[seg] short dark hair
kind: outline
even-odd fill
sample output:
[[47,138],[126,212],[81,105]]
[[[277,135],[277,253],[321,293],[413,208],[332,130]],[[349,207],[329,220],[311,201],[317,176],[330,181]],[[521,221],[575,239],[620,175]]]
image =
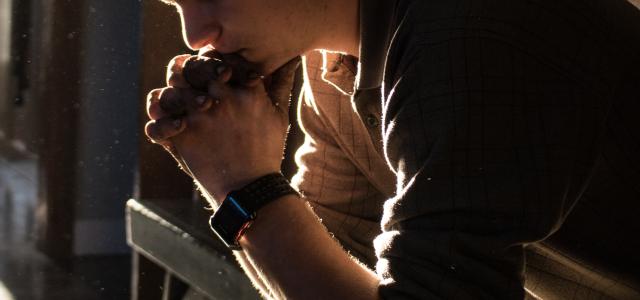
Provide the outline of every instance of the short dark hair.
[[177,4],[175,0],[160,0],[160,1],[170,5],[175,5]]

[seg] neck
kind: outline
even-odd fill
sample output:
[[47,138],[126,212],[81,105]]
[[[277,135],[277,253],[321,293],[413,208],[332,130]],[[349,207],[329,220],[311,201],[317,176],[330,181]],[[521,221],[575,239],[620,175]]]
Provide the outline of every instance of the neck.
[[324,24],[320,24],[323,28],[322,35],[318,41],[317,48],[331,51],[340,52],[355,56],[359,56],[360,33],[359,22],[359,1],[367,1],[365,0],[326,0],[326,5]]

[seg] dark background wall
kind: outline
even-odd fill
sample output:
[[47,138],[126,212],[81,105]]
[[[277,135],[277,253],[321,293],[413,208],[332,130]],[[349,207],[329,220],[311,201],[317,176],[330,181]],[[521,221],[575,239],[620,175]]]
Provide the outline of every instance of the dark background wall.
[[141,5],[140,1],[120,0],[87,0],[85,6],[86,26],[82,35],[82,46],[84,53],[81,59],[79,123],[77,169],[76,179],[78,186],[74,232],[74,252],[78,255],[128,252],[128,247],[125,242],[124,217],[124,203],[132,195],[137,154],[139,95],[140,25]]
[[175,162],[159,147],[151,144],[141,135],[146,118],[143,108],[147,91],[164,85],[165,66],[172,56],[188,51],[182,41],[176,9],[156,0],[76,0],[54,1],[26,0],[0,0],[0,217],[0,236],[5,243],[0,243],[0,291],[5,287],[19,299],[59,299],[126,299],[129,293],[132,256],[125,239],[125,201],[134,195],[141,198],[193,198],[193,183],[176,166]]
[[95,0],[49,1],[27,0],[0,0],[0,155],[7,156],[7,151],[16,152],[37,161],[38,176],[38,201],[35,226],[40,248],[56,259],[69,260],[77,256],[122,254],[130,252],[125,240],[124,203],[133,194],[138,155],[140,92],[141,27],[142,1],[118,0],[105,1]]

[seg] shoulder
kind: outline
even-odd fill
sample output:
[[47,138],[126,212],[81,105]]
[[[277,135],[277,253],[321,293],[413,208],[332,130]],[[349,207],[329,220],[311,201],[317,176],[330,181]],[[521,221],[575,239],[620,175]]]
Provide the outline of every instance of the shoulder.
[[640,36],[636,34],[633,39],[620,39],[626,30],[617,27],[611,16],[624,16],[623,10],[607,9],[607,18],[598,16],[598,8],[571,1],[560,4],[550,0],[510,0],[486,1],[464,0],[456,1],[436,0],[432,1],[400,0],[397,5],[393,39],[388,52],[384,79],[388,94],[391,87],[411,69],[432,70],[439,64],[449,61],[469,67],[484,68],[495,62],[481,60],[482,56],[490,55],[500,62],[510,60],[509,54],[517,52],[528,61],[543,65],[594,88],[603,91],[619,79],[615,70],[622,69],[628,62],[629,44],[640,44]]

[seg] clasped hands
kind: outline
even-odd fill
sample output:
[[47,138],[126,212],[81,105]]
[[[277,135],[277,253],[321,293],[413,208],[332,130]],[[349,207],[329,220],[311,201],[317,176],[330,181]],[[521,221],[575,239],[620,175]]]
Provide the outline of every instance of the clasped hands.
[[176,160],[184,171],[200,183],[219,205],[229,191],[240,188],[262,175],[280,171],[286,136],[289,124],[288,108],[295,72],[300,62],[299,57],[290,61],[269,76],[263,77],[258,75],[247,62],[237,55],[222,55],[212,50],[200,56],[180,55],[171,60],[167,69],[167,87],[151,91],[147,98],[147,113],[150,119],[145,128],[145,133],[153,142],[163,146]]

